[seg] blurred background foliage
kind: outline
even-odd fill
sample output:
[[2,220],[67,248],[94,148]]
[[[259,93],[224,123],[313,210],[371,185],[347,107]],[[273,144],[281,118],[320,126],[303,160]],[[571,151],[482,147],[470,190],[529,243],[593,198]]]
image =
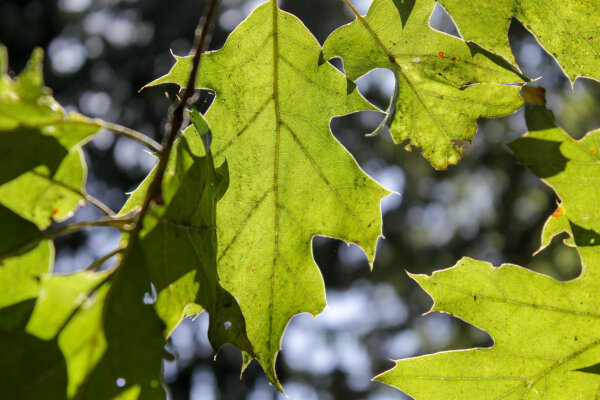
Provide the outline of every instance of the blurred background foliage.
[[[522,111],[505,118],[479,121],[480,130],[459,165],[438,173],[416,151],[408,152],[393,143],[388,134],[374,138],[364,137],[380,123],[382,115],[369,111],[332,120],[333,133],[348,149],[367,173],[386,187],[398,193],[383,200],[385,240],[380,240],[373,272],[359,248],[326,238],[314,239],[314,255],[326,281],[328,308],[315,319],[303,314],[293,319],[286,333],[276,368],[291,400],[365,399],[374,400],[406,398],[399,392],[369,379],[394,365],[390,360],[448,349],[493,345],[488,334],[442,313],[421,316],[431,305],[431,300],[404,272],[425,273],[451,266],[464,255],[494,263],[517,263],[560,279],[572,279],[581,271],[576,251],[557,242],[533,258],[532,253],[538,248],[541,226],[558,201],[552,191],[517,162],[504,144],[526,132]],[[153,88],[138,92],[142,86],[167,72],[174,62],[170,52],[186,56],[203,6],[202,0],[0,0],[0,41],[8,46],[12,73],[20,71],[36,45],[46,50],[45,76],[57,99],[69,109],[131,127],[158,139],[162,138],[176,87]],[[256,363],[250,366],[240,381],[241,356],[235,348],[225,346],[215,360],[206,336],[207,318],[202,316],[194,320],[186,320],[175,332],[167,348],[177,356],[164,364],[164,378],[172,399],[230,400],[265,400],[285,398],[270,386]],[[508,35],[521,70],[547,88],[549,107],[556,113],[557,123],[577,139],[600,125],[600,83],[582,78],[572,86],[560,69],[518,21],[513,21]],[[117,211],[155,163],[155,158],[134,141],[102,131],[85,149],[89,167],[87,190]],[[56,272],[66,273],[83,268],[118,245],[119,235],[109,228],[97,228],[58,240]],[[322,44],[332,30],[354,19],[340,0],[280,0],[280,7],[298,16]],[[223,0],[211,48],[220,49],[228,35],[261,1]],[[377,69],[359,80],[359,88],[367,98],[385,110],[394,85],[392,72]],[[453,23],[438,4],[430,22],[435,29],[458,35]],[[73,215],[75,220],[94,218],[96,210],[86,206]],[[212,98],[204,93],[196,105],[206,111]],[[365,14],[371,1],[355,0],[356,7]]]

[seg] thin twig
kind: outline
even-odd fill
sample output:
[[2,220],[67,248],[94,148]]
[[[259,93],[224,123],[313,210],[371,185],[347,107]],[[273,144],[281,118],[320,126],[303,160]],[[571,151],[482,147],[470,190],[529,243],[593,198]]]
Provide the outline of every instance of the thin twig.
[[86,200],[89,204],[94,206],[103,212],[108,216],[115,216],[115,212],[109,207],[98,199],[88,194],[85,194],[85,198]]
[[107,261],[114,256],[125,251],[126,247],[120,247],[118,248],[113,250],[92,263],[92,264],[85,269],[87,271],[93,271],[100,267]]
[[130,217],[125,218],[106,218],[90,221],[83,221],[69,224],[57,229],[45,231],[39,236],[11,251],[0,256],[0,261],[4,260],[23,253],[32,249],[41,242],[45,240],[50,240],[60,236],[71,234],[88,227],[113,227],[126,232],[131,230],[134,219]]
[[[50,125],[56,126],[61,125],[74,125],[85,124],[89,126],[95,126],[95,127],[107,129],[137,141],[156,153],[162,152],[162,146],[157,142],[145,134],[123,126],[98,119],[88,120],[84,122],[74,119],[66,119],[54,122]],[[49,125],[45,123],[34,124],[28,123],[19,126],[16,128],[29,129],[41,129]],[[0,132],[6,132],[6,129],[0,129]]]
[[97,119],[92,121],[96,126],[113,131],[114,132],[130,138],[146,146],[155,153],[161,153],[164,147],[153,139],[146,135],[129,128],[116,124]]
[[189,101],[193,96],[195,92],[195,85],[200,63],[201,55],[207,45],[213,23],[214,18],[217,12],[219,0],[211,0],[207,7],[205,15],[201,20],[196,30],[196,37],[194,47],[192,51],[193,57],[193,63],[187,85],[172,115],[170,130],[163,142],[163,149],[160,154],[160,158],[156,168],[155,176],[147,192],[138,217],[138,223],[133,234],[137,234],[141,228],[143,223],[143,219],[153,201],[159,204],[163,204],[162,193],[162,183],[172,149],[174,143],[184,122],[185,110]]
[[200,60],[200,56],[205,45],[218,6],[219,0],[211,0],[204,18],[200,22],[199,26],[196,31],[196,42],[193,66],[188,84],[180,102],[173,112],[172,124],[169,134],[165,139],[163,143],[163,148],[159,155],[159,161],[156,167],[156,172],[149,187],[140,210],[135,217],[135,223],[133,228],[130,232],[127,245],[122,251],[123,255],[120,264],[119,268],[114,269],[110,276],[112,283],[106,295],[102,312],[102,324],[106,321],[107,315],[109,309],[108,304],[113,293],[113,289],[127,263],[128,258],[131,254],[132,244],[139,239],[143,220],[154,200],[161,197],[161,191],[162,181],[169,159],[173,145],[182,126],[185,110],[187,103],[192,97],[194,92],[195,80]]

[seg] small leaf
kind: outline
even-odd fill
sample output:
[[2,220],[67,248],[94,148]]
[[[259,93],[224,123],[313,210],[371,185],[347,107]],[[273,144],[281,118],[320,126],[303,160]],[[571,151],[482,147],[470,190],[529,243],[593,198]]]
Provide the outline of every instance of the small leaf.
[[[565,131],[554,125],[554,117],[550,111],[542,107],[529,107],[526,111],[526,117],[530,132],[509,144],[510,148],[524,165],[537,175],[542,178],[554,189],[561,201],[559,205],[560,215],[555,212],[548,219],[543,229],[542,248],[546,247],[555,236],[563,232],[573,233],[572,228],[600,232],[600,212],[597,207],[600,202],[600,154],[600,130],[591,131],[579,141],[572,139]],[[588,246],[583,246],[578,250],[586,252]],[[575,245],[570,239],[568,243]]]
[[79,146],[84,141],[88,139],[100,129],[94,121],[75,113],[67,115],[60,105],[52,98],[50,90],[43,86],[42,69],[42,52],[39,48],[34,52],[25,70],[14,80],[8,75],[6,51],[5,47],[0,47],[0,132],[0,203],[27,219],[35,223],[41,229],[48,227],[53,219],[59,221],[67,218],[84,198],[84,184],[86,176],[85,162]]
[[[37,297],[40,290],[40,276],[50,272],[54,256],[54,249],[51,242],[45,241],[39,241],[43,236],[34,224],[24,219],[0,204],[0,310]],[[0,326],[7,329],[27,320],[30,310],[12,310],[14,311],[8,318],[0,312]]]
[[325,58],[342,57],[348,78],[355,80],[375,68],[389,68],[395,73],[398,88],[394,111],[388,111],[390,129],[395,142],[400,143],[409,140],[411,144],[422,149],[423,154],[436,169],[446,169],[449,165],[456,164],[462,156],[462,141],[471,141],[477,129],[476,119],[483,117],[495,117],[509,114],[522,107],[523,101],[519,94],[520,85],[508,85],[526,79],[496,56],[462,40],[434,30],[429,27],[429,21],[435,2],[427,0],[406,1],[394,0],[374,0],[366,17],[357,14],[357,20],[336,30],[326,41],[323,50]]

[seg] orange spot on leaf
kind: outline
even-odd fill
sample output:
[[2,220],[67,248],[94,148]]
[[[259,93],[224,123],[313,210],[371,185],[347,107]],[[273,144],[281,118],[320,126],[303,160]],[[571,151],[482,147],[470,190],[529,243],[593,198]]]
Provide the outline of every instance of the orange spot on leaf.
[[58,209],[54,208],[52,211],[52,217],[56,217],[58,215],[59,211]]
[[439,57],[444,57],[444,52],[440,51],[438,54]]
[[557,218],[561,217],[564,213],[563,209],[559,206],[558,206],[554,212],[553,211],[552,217]]
[[596,149],[592,148],[591,150],[590,148],[590,153],[593,154],[597,153],[596,152]]

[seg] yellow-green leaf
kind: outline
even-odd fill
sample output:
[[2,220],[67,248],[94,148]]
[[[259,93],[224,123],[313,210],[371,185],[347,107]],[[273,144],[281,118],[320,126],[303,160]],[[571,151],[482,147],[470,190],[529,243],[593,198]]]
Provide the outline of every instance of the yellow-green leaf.
[[362,16],[355,11],[357,19],[333,32],[323,47],[325,58],[341,57],[348,77],[354,80],[376,68],[389,68],[395,73],[397,84],[395,106],[390,111],[386,121],[396,143],[408,142],[422,150],[423,154],[436,169],[443,169],[458,162],[462,155],[464,141],[471,141],[477,129],[476,120],[481,117],[495,117],[509,114],[520,108],[523,102],[519,94],[520,86],[507,84],[522,81],[526,79],[498,57],[458,38],[436,31],[429,27],[429,21],[435,2],[428,0],[375,0],[366,16]]
[[582,275],[574,280],[562,282],[515,265],[502,265],[498,269],[487,263],[466,258],[450,269],[435,272],[432,276],[418,275],[411,276],[435,299],[432,310],[450,313],[488,332],[494,340],[493,348],[452,351],[397,361],[397,367],[375,378],[398,388],[418,399],[460,398],[477,399],[596,399],[600,382],[597,366],[600,362],[600,314],[597,306],[600,300],[600,209],[598,203],[600,192],[600,160],[598,156],[598,131],[590,133],[580,141],[576,141],[555,125],[552,113],[540,106],[528,106],[526,115],[529,133],[509,145],[523,163],[555,190],[562,202],[548,222],[542,240],[545,246],[558,232],[567,231],[572,237],[569,243],[576,246],[582,261]]
[[600,80],[600,3],[596,0],[474,0],[467,2],[460,0],[439,0],[450,14],[456,23],[461,34],[465,40],[473,41],[488,49],[501,55],[515,64],[508,39],[508,31],[512,17],[517,18],[528,30],[532,32],[540,43],[557,61],[571,81],[583,76],[591,77]]
[[42,67],[42,52],[39,48],[34,52],[25,70],[14,81],[8,74],[8,63],[6,49],[0,46],[0,203],[44,229],[50,225],[52,219],[61,220],[67,218],[84,198],[84,186],[86,171],[84,160],[79,145],[100,129],[98,124],[87,118],[75,113],[68,115],[51,95],[51,91],[43,86]]
[[[364,249],[370,262],[374,260],[376,243],[381,231],[380,200],[389,193],[374,182],[360,169],[354,159],[332,135],[328,126],[332,117],[373,108],[358,92],[355,85],[322,58],[319,43],[297,18],[278,9],[276,1],[269,1],[256,9],[230,36],[222,49],[202,56],[196,86],[217,91],[216,99],[206,115],[213,133],[212,150],[217,164],[227,159],[230,175],[230,187],[217,208],[217,228],[219,245],[218,266],[222,284],[239,302],[246,321],[248,334],[256,355],[271,381],[279,387],[274,368],[284,330],[292,316],[302,312],[319,313],[325,305],[323,280],[312,258],[311,241],[314,235],[325,235],[358,244]],[[191,66],[191,58],[179,58],[169,74],[152,83],[175,83],[185,87]]]

